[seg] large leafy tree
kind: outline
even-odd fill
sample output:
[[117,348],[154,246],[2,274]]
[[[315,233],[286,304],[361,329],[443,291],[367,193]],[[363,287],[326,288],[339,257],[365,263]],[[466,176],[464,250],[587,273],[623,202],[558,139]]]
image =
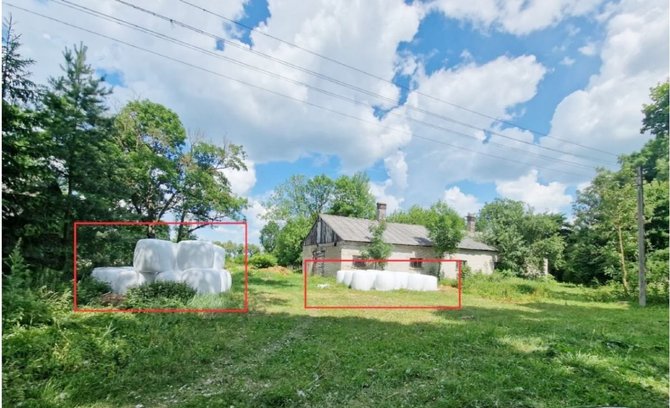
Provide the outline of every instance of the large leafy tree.
[[274,221],[270,221],[261,229],[260,234],[260,242],[266,252],[270,253],[274,252],[277,245],[277,241],[279,233],[281,229],[278,223]]
[[[433,244],[433,248],[435,253],[438,258],[443,258],[446,253],[453,253],[456,249],[464,234],[465,225],[463,220],[457,213],[445,203],[441,201],[432,205],[430,209],[431,216],[426,226],[428,230],[430,238]],[[441,264],[438,264],[438,277],[439,273]]]
[[369,186],[369,177],[364,173],[360,172],[350,176],[341,176],[335,180],[335,184],[332,201],[327,213],[344,216],[371,219],[375,218],[376,212],[375,198],[370,191]]
[[562,216],[550,214],[537,214],[522,202],[508,199],[498,199],[486,204],[480,211],[477,223],[477,228],[483,241],[495,247],[498,251],[498,267],[522,275],[532,275],[538,273],[542,268],[543,259],[548,258],[552,273],[557,273],[556,269],[563,265],[563,250],[565,245],[562,230],[564,221]]
[[[171,212],[181,221],[219,221],[226,217],[239,218],[241,209],[246,206],[246,200],[233,194],[228,181],[223,172],[224,169],[246,170],[243,160],[246,155],[240,146],[227,143],[217,146],[198,140],[188,140],[183,126],[177,114],[160,104],[146,100],[129,102],[117,116],[115,124],[120,143],[125,154],[127,171],[124,181],[130,207],[137,216],[146,221],[158,221]],[[178,227],[178,240],[184,239],[200,226],[185,227]],[[154,236],[155,232],[151,226],[147,232],[148,236]]]
[[574,207],[575,217],[574,231],[569,240],[565,280],[588,283],[595,281],[602,282],[610,280],[620,281],[625,290],[631,290],[637,285],[637,279],[629,279],[629,276],[636,274],[638,257],[636,239],[636,209],[635,172],[639,165],[643,170],[648,278],[650,294],[666,297],[668,292],[668,203],[668,81],[651,89],[651,103],[643,106],[642,133],[649,133],[653,136],[640,151],[620,157],[621,168],[616,171],[600,170],[588,188],[579,193]]
[[277,237],[275,252],[279,264],[283,266],[293,266],[300,265],[302,252],[302,244],[312,224],[312,220],[306,217],[295,217],[286,222]]

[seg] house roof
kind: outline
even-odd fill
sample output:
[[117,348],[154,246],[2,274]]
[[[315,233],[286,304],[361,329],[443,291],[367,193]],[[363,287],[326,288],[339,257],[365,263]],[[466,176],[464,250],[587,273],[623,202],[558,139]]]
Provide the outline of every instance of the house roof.
[[[329,225],[332,229],[343,241],[364,242],[371,242],[370,224],[376,221],[365,219],[324,214],[320,214],[320,218]],[[384,241],[391,244],[418,246],[432,246],[432,242],[428,235],[428,231],[424,226],[420,225],[393,223],[389,222],[383,236]],[[461,249],[487,251],[496,251],[496,249],[476,240],[470,235],[465,235],[456,248]]]

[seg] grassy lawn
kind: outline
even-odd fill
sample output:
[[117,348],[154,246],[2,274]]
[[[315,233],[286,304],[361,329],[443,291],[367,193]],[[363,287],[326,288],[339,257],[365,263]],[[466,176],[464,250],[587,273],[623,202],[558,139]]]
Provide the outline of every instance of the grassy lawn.
[[[475,280],[465,283],[462,311],[400,310],[303,310],[301,275],[250,271],[250,314],[75,314],[59,311],[51,325],[6,331],[3,337],[3,402],[5,406],[64,407],[178,407],[309,406],[388,407],[409,406],[464,407],[593,407],[597,406],[668,407],[668,306],[654,306],[642,309],[627,303],[603,301],[601,292],[573,286],[507,279],[497,281]],[[367,292],[368,300],[382,301],[388,293]],[[336,297],[349,289],[333,287]]]

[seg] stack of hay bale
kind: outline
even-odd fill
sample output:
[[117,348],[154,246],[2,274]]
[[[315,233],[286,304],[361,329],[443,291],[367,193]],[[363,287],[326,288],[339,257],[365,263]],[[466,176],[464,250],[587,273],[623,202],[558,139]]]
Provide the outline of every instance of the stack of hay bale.
[[366,291],[373,290],[386,291],[404,289],[418,291],[438,291],[438,286],[437,277],[409,272],[398,272],[371,270],[341,270],[337,272],[336,281],[352,289]]
[[92,277],[110,284],[114,293],[125,294],[128,289],[156,281],[163,281],[184,282],[201,294],[213,293],[214,294],[229,291],[232,285],[231,273],[224,269],[225,251],[211,242],[203,241],[182,241],[176,244],[170,241],[155,239],[141,239],[136,243],[132,267],[107,267],[93,268]]

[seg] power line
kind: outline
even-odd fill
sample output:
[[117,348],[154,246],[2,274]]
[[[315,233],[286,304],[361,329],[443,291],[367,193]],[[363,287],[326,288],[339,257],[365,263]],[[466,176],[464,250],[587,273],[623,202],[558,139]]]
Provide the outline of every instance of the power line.
[[228,17],[214,12],[203,7],[185,0],[178,0],[181,2],[206,13],[220,18],[228,22],[251,31],[301,50],[311,55],[316,56],[325,60],[375,79],[386,82],[409,92],[414,92],[419,95],[485,118],[487,118],[506,125],[527,131],[539,136],[546,137],[612,156],[617,157],[614,153],[591,146],[585,145],[575,142],[553,136],[548,136],[548,134],[520,125],[516,123],[477,111],[458,104],[441,99],[401,84],[397,84],[392,81],[359,68],[306,48],[295,43],[267,33]]
[[294,97],[234,78],[182,60],[148,49],[86,28],[15,5],[9,2],[5,2],[5,4],[16,9],[80,30],[130,47],[193,68],[260,90],[335,114],[362,122],[372,124],[383,129],[404,133],[419,139],[425,140],[463,150],[505,161],[511,162],[520,165],[526,165],[543,169],[550,171],[581,177],[588,176],[585,174],[580,174],[537,165],[532,163],[520,162],[506,157],[493,155],[473,149],[418,135],[406,130],[383,125],[378,122],[366,120],[361,118]]
[[[153,11],[127,2],[123,0],[116,0],[117,2],[139,11],[170,23],[209,37],[240,49],[246,52],[266,58],[281,64],[327,81],[356,91],[364,94],[396,103],[395,99],[359,87],[301,66],[295,64],[226,39],[222,37]],[[604,163],[597,159],[592,157],[565,151],[547,146],[544,146],[531,142],[519,140],[499,132],[489,129],[483,128],[439,114],[420,108],[409,105],[403,105],[407,108],[413,110],[470,128],[488,133],[520,143],[530,145],[540,149],[546,150],[562,154],[581,158],[599,163]]]
[[[73,3],[68,0],[53,0],[62,5],[93,16],[114,22],[120,25],[125,26],[184,47],[239,65],[245,68],[253,70],[299,85],[304,86],[317,92],[354,104],[372,108],[368,103],[352,98],[328,91],[300,81],[255,66],[194,45],[180,40],[113,16]],[[408,116],[410,115],[405,116],[398,112],[388,112],[393,115],[402,118],[406,118],[422,125],[447,132],[462,137],[478,140],[474,135],[464,133],[448,128]],[[557,161],[592,170],[593,167],[585,164],[541,154],[537,152],[532,152],[535,156]],[[526,150],[496,142],[489,141],[488,144],[518,151],[525,154],[532,153]]]

